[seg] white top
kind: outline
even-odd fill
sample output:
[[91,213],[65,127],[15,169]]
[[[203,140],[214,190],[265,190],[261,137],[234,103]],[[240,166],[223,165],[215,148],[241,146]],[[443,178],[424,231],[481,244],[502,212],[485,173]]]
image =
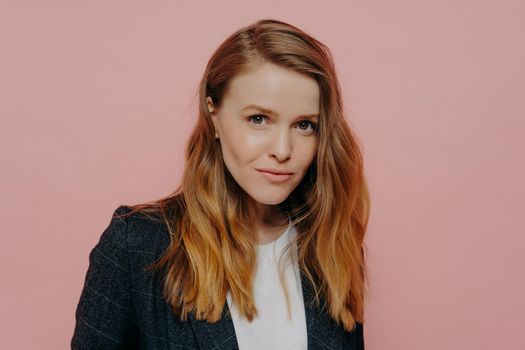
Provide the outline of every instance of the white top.
[[290,264],[288,258],[283,256],[282,263],[285,267],[284,274],[290,298],[292,319],[288,319],[286,299],[279,277],[279,269],[278,260],[286,245],[296,234],[296,230],[289,217],[288,229],[275,240],[267,244],[257,245],[257,269],[254,280],[254,293],[255,305],[259,314],[250,323],[243,315],[242,318],[236,306],[232,304],[231,294],[228,290],[227,297],[228,304],[233,321],[239,350],[307,350],[307,336],[304,306],[300,275],[296,258],[296,245],[292,246],[293,259],[294,263]]

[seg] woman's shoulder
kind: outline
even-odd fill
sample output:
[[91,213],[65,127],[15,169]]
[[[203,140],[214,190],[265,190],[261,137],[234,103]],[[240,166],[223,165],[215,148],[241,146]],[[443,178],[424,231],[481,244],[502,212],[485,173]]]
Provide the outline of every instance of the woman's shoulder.
[[157,256],[163,252],[170,243],[170,237],[167,225],[162,216],[150,214],[140,211],[135,211],[132,207],[125,205],[120,205],[114,210],[110,225],[114,227],[119,240],[125,245],[125,249],[130,253],[139,253]]

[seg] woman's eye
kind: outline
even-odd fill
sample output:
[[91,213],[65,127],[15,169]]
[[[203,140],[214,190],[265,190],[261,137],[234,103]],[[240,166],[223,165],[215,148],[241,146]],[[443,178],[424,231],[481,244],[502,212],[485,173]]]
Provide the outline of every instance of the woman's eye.
[[305,127],[311,126],[311,130],[309,131],[315,131],[317,128],[317,124],[313,122],[306,120],[299,122],[298,124],[302,130],[306,130],[308,129],[304,129],[300,126],[307,126]]
[[256,114],[248,117],[247,120],[251,122],[252,122],[253,120],[254,124],[260,125],[263,119],[267,118],[267,116],[260,114]]
[[[314,133],[317,129],[317,123],[308,120],[304,120],[299,122],[295,125],[299,126],[299,130],[306,131],[310,133]],[[246,119],[249,123],[254,125],[257,126],[263,125],[263,121],[268,119],[269,118],[265,115],[261,114],[255,114],[250,116]],[[307,128],[310,127],[310,129]]]

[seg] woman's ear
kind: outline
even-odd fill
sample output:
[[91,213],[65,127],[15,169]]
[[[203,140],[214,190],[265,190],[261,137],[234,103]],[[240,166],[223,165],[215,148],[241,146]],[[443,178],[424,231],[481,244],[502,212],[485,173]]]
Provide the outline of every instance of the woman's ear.
[[211,97],[207,96],[206,99],[208,110],[210,114],[212,121],[215,127],[215,138],[219,138],[219,136],[217,130],[218,130],[217,125],[217,117],[215,113],[215,108],[212,101]]
[[211,97],[207,96],[206,99],[208,109],[209,113],[213,115],[214,109],[214,107]]

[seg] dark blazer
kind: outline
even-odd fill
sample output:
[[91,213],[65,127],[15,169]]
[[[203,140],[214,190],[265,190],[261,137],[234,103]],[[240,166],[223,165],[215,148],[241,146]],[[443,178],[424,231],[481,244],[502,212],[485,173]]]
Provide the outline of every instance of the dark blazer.
[[[71,349],[181,349],[221,350],[238,349],[237,341],[233,322],[229,314],[228,303],[225,302],[221,319],[215,323],[209,323],[203,320],[196,320],[194,314],[189,314],[188,321],[180,321],[163,297],[161,285],[152,273],[143,272],[143,267],[157,260],[170,242],[167,227],[163,224],[138,213],[122,218],[116,218],[115,214],[129,213],[130,208],[126,206],[118,206],[110,222],[89,255],[89,265],[80,299],[76,311],[76,323],[71,342]],[[353,331],[347,332],[313,304],[313,291],[307,279],[301,274],[306,316],[308,349],[364,349],[363,326],[360,322]]]

